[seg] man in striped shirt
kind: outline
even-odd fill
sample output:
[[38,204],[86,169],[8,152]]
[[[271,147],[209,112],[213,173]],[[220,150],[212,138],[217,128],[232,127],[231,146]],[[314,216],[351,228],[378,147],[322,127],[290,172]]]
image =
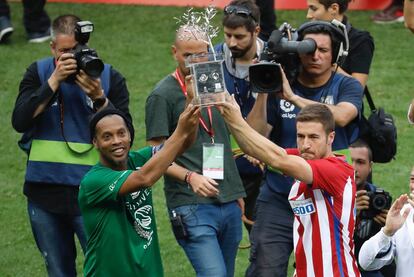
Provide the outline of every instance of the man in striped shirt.
[[[295,215],[294,230],[294,239],[297,276],[360,276],[353,251],[354,247],[353,238],[355,222],[355,200],[356,188],[353,168],[345,161],[345,157],[336,155],[332,151],[332,145],[335,135],[335,123],[332,113],[326,105],[320,104],[314,104],[304,107],[296,117],[297,139],[297,149],[283,149],[256,132],[243,120],[238,106],[233,99],[222,105],[221,112],[241,148],[245,153],[262,161],[273,168],[281,171],[296,180],[292,186],[289,197],[290,204]],[[287,81],[283,73],[284,85]]]

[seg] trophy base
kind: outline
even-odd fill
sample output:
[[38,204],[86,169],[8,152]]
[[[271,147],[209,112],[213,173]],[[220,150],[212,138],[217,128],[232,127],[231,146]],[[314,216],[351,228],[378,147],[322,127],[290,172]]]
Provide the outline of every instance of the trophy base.
[[206,93],[202,94],[195,98],[193,104],[197,106],[200,106],[204,107],[211,106],[217,104],[226,102],[225,101],[225,96],[226,92],[224,90],[223,92],[215,93]]

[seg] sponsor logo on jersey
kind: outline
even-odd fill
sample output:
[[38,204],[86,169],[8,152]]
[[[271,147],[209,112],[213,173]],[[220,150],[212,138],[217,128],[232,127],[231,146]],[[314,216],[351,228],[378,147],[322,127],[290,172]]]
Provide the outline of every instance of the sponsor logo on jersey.
[[315,212],[316,211],[312,199],[308,198],[309,199],[299,200],[293,200],[289,201],[293,211],[295,215],[300,216],[304,216],[309,215]]

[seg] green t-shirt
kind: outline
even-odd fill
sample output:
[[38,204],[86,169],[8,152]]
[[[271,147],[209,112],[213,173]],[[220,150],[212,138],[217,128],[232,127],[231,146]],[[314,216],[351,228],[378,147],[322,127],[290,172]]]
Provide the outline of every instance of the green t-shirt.
[[149,146],[138,151],[129,153],[128,162],[128,170],[120,171],[113,170],[98,163],[86,174],[81,182],[79,194],[79,203],[83,218],[88,240],[84,268],[84,276],[163,276],[163,270],[158,241],[155,218],[152,201],[152,189],[144,188],[124,196],[118,196],[119,189],[133,170],[137,170],[151,158],[153,149]]
[[[229,132],[225,123],[220,113],[215,107],[211,107],[212,113],[212,124],[214,132],[214,139],[216,143],[222,143],[224,146],[224,180],[216,180],[219,184],[220,194],[216,197],[207,198],[196,195],[188,185],[184,183],[164,175],[165,186],[164,187],[168,208],[174,208],[178,206],[200,203],[226,203],[245,196],[245,192],[232,155]],[[169,75],[157,84],[155,88],[149,96],[146,103],[146,115],[145,119],[146,127],[146,136],[147,140],[158,137],[169,137],[174,131],[177,126],[179,115],[183,112],[185,105],[185,97],[177,81],[173,76]],[[211,139],[209,135],[200,124],[197,139],[190,148],[177,158],[176,163],[192,171],[202,174],[202,143],[211,143]],[[207,125],[210,126],[209,118],[207,112],[207,108],[202,108],[202,116]]]

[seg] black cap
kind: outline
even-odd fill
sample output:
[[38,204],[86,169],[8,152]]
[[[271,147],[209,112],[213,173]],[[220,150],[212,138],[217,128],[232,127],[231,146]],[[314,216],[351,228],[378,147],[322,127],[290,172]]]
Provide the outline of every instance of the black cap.
[[118,115],[122,117],[129,131],[131,139],[130,145],[132,146],[134,138],[134,129],[132,123],[125,114],[121,111],[112,107],[107,107],[95,113],[90,120],[89,125],[89,126],[91,138],[92,141],[95,136],[95,131],[97,123],[103,118],[109,115]]

